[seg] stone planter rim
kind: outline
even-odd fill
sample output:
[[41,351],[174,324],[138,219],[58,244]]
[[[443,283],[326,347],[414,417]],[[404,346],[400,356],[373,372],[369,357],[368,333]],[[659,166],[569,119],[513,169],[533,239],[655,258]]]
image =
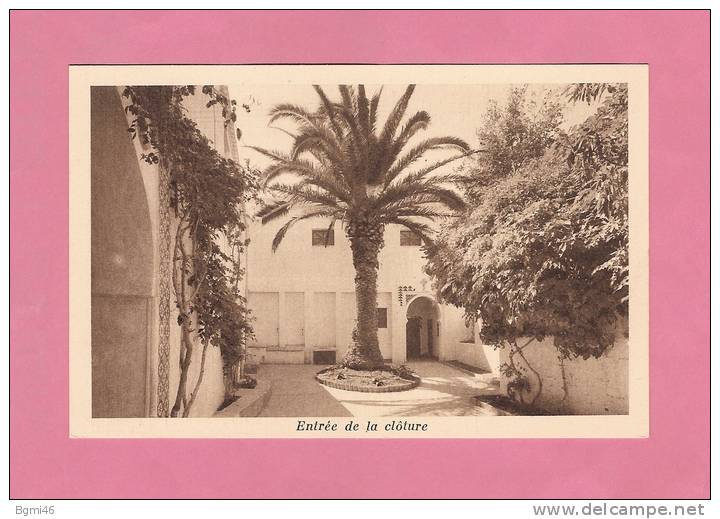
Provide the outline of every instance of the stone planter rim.
[[339,380],[326,380],[321,378],[320,375],[333,369],[337,369],[337,366],[331,366],[321,370],[315,374],[315,380],[320,384],[337,389],[357,392],[374,393],[400,392],[410,390],[419,386],[421,382],[420,377],[414,376],[405,376],[395,375],[408,382],[406,384],[391,386],[362,386]]

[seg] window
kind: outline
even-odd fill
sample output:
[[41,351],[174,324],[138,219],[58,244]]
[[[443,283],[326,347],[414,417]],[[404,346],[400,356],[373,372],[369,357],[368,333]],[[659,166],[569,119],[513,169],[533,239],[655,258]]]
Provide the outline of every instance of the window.
[[377,309],[378,321],[378,328],[387,328],[387,308],[382,308],[378,307]]
[[336,363],[336,350],[313,350],[313,364],[328,365],[332,365]]
[[412,231],[408,230],[400,230],[400,246],[421,246],[421,240],[420,236]]
[[330,246],[334,245],[334,229],[312,229],[312,246]]

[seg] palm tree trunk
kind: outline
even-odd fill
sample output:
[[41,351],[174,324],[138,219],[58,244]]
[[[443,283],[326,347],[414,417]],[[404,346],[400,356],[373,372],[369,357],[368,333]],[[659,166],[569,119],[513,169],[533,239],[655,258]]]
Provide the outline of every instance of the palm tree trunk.
[[382,227],[378,232],[376,228],[370,236],[366,234],[350,236],[351,247],[356,274],[355,279],[355,285],[357,316],[357,323],[353,335],[353,342],[344,357],[342,364],[348,368],[364,370],[374,369],[384,364],[378,341],[377,298],[377,291],[378,255],[383,244],[382,237]]

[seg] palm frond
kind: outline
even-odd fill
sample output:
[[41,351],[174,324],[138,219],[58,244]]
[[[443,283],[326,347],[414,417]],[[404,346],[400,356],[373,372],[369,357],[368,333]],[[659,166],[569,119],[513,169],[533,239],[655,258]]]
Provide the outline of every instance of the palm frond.
[[358,84],[357,109],[358,118],[364,134],[367,135],[372,132],[369,122],[369,101],[366,95],[364,84]]
[[261,148],[251,146],[249,147],[277,161],[265,169],[262,181],[262,187],[267,188],[273,180],[285,173],[290,173],[306,180],[306,182],[317,185],[346,201],[348,200],[349,187],[344,181],[342,175],[334,176],[316,167],[312,162],[298,158],[294,158],[285,155],[277,151],[266,150]]
[[352,201],[352,193],[350,188],[342,181],[332,176],[318,171],[314,174],[308,174],[296,185],[299,187],[307,186],[321,188],[329,194],[345,204],[350,205]]
[[255,146],[245,146],[245,147],[253,150],[267,157],[279,162],[287,163],[292,161],[292,157],[278,150],[269,150],[261,147]]
[[419,131],[427,129],[431,121],[430,115],[425,111],[419,111],[407,120],[396,141],[398,147],[398,151]]
[[401,188],[406,185],[413,185],[419,183],[430,186],[449,185],[455,185],[466,179],[465,175],[456,172],[444,173],[443,174],[437,173],[430,175],[431,172],[426,172],[425,168],[420,170],[407,173],[403,176],[384,188],[380,193],[381,194],[388,190],[396,188]]
[[432,237],[435,231],[427,224],[417,222],[405,217],[397,217],[386,220],[387,223],[391,223],[398,224],[405,227],[419,236],[427,246],[432,246],[434,242]]
[[267,188],[270,192],[279,194],[288,204],[292,205],[315,204],[330,208],[334,210],[345,210],[344,203],[340,200],[323,189],[322,190],[311,186],[295,184],[273,184]]
[[[446,136],[427,139],[421,142],[412,148],[406,153],[392,163],[384,177],[384,184],[387,185],[416,161],[421,158],[426,153],[433,150],[448,149],[456,149],[464,154],[456,158],[461,158],[471,150],[469,146],[464,140],[454,137]],[[446,159],[450,162],[456,159]]]
[[290,205],[283,201],[273,201],[263,206],[256,212],[255,216],[261,218],[261,222],[265,224],[275,219],[288,213]]
[[281,243],[290,228],[300,221],[307,219],[319,217],[333,217],[335,213],[325,209],[310,212],[290,218],[277,232],[272,241],[272,252],[275,252]]
[[343,102],[343,107],[350,113],[356,113],[356,99],[354,99],[354,91],[352,87],[348,85],[341,84],[337,86]]
[[323,161],[323,155],[333,162],[342,162],[343,160],[341,147],[333,137],[325,129],[317,128],[308,131],[304,131],[296,137],[290,157],[293,160],[303,153],[309,152],[319,161]]
[[276,162],[265,169],[261,185],[266,188],[271,182],[284,173],[293,173],[297,176],[302,177],[313,177],[319,175],[313,163],[299,158],[294,158],[278,151],[266,149],[254,146],[247,146],[252,149],[274,160]]
[[305,161],[297,160],[289,163],[280,163],[274,164],[266,168],[262,184],[263,188],[267,189],[271,183],[283,174],[288,173],[293,174],[301,180],[294,185],[301,186],[315,186],[326,191],[344,202],[349,203],[351,198],[351,192],[349,187],[341,177],[336,177],[326,171],[316,168],[312,163]]
[[397,102],[387,119],[380,137],[380,140],[384,147],[394,138],[395,133],[401,122],[406,110],[416,85],[412,84],[406,88],[405,92]]
[[267,126],[271,129],[280,131],[284,133],[293,139],[294,139],[298,136],[297,135],[285,129],[278,126],[270,126],[270,124]]
[[343,105],[339,112],[348,128],[354,144],[356,154],[360,155],[362,149],[367,140],[360,127],[357,115],[357,99],[353,94],[353,90],[348,85],[339,85],[339,89],[343,101]]
[[[437,203],[445,206],[454,211],[458,212],[464,210],[467,206],[465,199],[455,191],[440,187],[432,187],[424,190],[424,192],[415,194],[414,196],[416,203]],[[413,203],[413,198],[411,195],[409,202]],[[438,202],[433,202],[431,198],[436,198]]]
[[417,181],[413,182],[406,182],[392,186],[383,191],[372,204],[375,209],[380,210],[386,210],[394,208],[396,205],[413,204],[441,204],[455,211],[459,211],[465,208],[465,201],[461,195],[450,189],[438,185],[431,181]]
[[312,174],[313,166],[305,161],[296,160],[294,161],[289,161],[277,162],[267,167],[263,172],[263,176],[261,180],[261,185],[263,188],[278,177],[284,174],[294,174],[298,176],[304,176],[308,174]]
[[326,231],[325,237],[325,241],[324,245],[326,248],[329,244],[329,240],[332,232],[333,232],[335,224],[337,220],[337,217],[333,217],[331,220],[329,225]]
[[[424,111],[418,111],[406,120],[405,116],[415,85],[409,85],[395,104],[380,132],[376,128],[382,87],[369,99],[364,84],[354,86],[338,85],[340,100],[333,102],[319,85],[314,88],[320,99],[320,107],[312,112],[292,104],[278,105],[271,112],[271,121],[288,118],[297,123],[292,133],[294,141],[290,154],[255,147],[251,147],[276,162],[265,171],[264,184],[267,190],[288,207],[299,206],[303,208],[333,212],[341,222],[349,213],[373,211],[382,218],[405,220],[422,232],[414,218],[429,220],[451,216],[464,206],[464,200],[450,185],[458,181],[458,176],[437,171],[443,166],[473,153],[463,140],[452,137],[439,137],[425,140],[407,149],[409,142],[430,124],[430,115]],[[430,151],[458,150],[460,154],[425,165],[416,166]],[[284,184],[280,177],[286,172],[296,179]],[[367,189],[379,183],[382,189]]]
[[457,216],[457,212],[444,212],[432,207],[428,207],[421,204],[432,204],[437,205],[437,202],[427,201],[428,202],[414,201],[409,204],[403,203],[396,206],[387,208],[383,213],[383,218],[406,217],[422,218],[432,220],[440,218],[442,219]]
[[368,115],[368,124],[370,131],[374,133],[376,122],[377,124],[377,114],[379,103],[383,88],[381,87],[377,93],[371,98],[369,114]]
[[331,125],[332,129],[335,133],[338,139],[342,139],[344,135],[335,117],[336,107],[334,103],[329,99],[322,88],[318,85],[313,85],[313,87],[320,98],[326,113],[327,118]]
[[268,124],[269,125],[280,119],[287,118],[299,123],[303,123],[315,126],[316,115],[310,112],[304,108],[298,105],[287,103],[277,105],[270,110],[269,113],[270,118]]
[[[422,178],[444,166],[453,162],[470,156],[478,151],[475,151],[454,156],[447,159],[441,160],[434,163],[419,170],[409,173],[399,181],[404,181],[406,177],[411,176],[415,178]],[[387,184],[400,177],[402,171],[398,171],[393,177],[388,179],[386,177]]]

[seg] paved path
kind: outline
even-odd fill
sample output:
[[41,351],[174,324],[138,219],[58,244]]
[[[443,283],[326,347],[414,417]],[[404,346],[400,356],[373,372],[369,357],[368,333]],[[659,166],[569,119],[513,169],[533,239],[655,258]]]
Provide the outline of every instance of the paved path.
[[432,416],[462,416],[483,414],[472,402],[471,398],[479,394],[496,392],[487,375],[473,376],[435,361],[420,361],[407,363],[422,379],[421,385],[413,390],[391,393],[365,393],[340,390],[318,384],[313,377],[323,366],[313,365],[260,365],[258,377],[267,377],[272,383],[272,392],[269,402],[259,416],[316,416],[320,417],[335,416],[387,417]]
[[304,416],[321,417],[347,417],[353,415],[326,391],[324,386],[315,381],[314,376],[324,366],[299,364],[261,364],[258,368],[258,379],[265,379],[270,381],[272,386],[269,400],[259,415],[266,417],[300,417]]

